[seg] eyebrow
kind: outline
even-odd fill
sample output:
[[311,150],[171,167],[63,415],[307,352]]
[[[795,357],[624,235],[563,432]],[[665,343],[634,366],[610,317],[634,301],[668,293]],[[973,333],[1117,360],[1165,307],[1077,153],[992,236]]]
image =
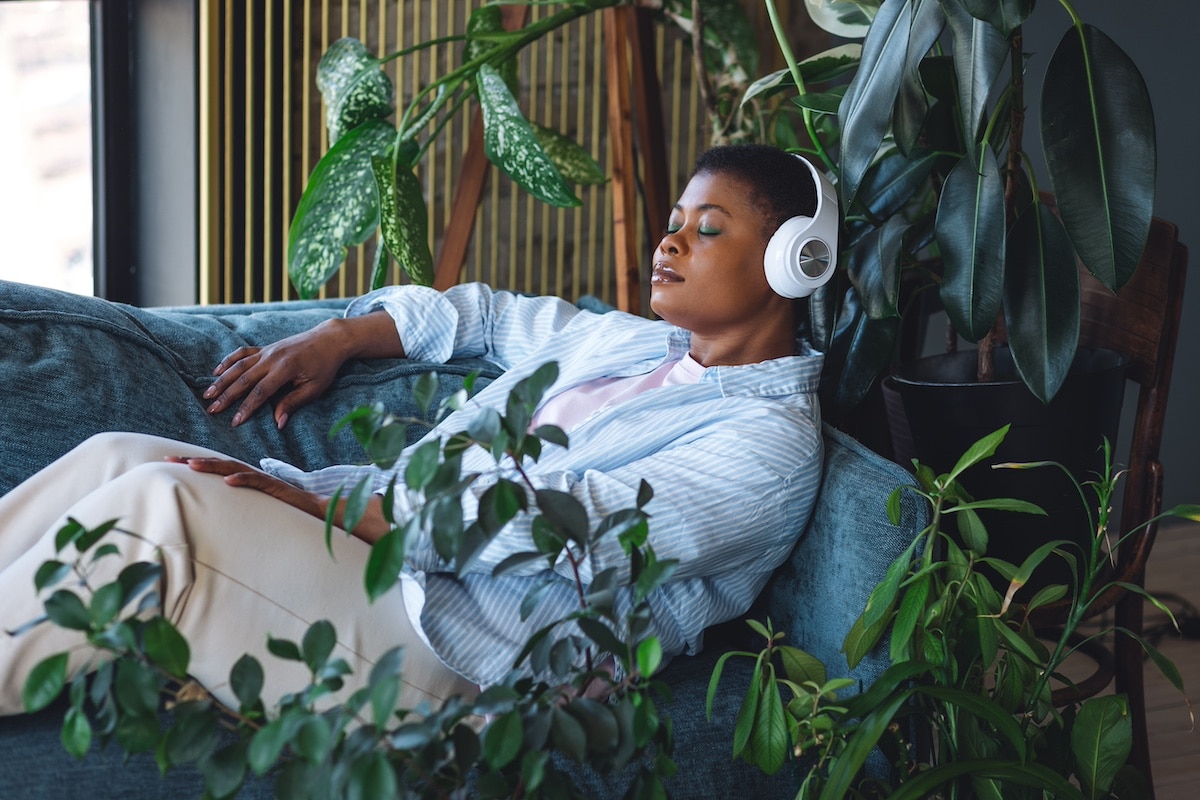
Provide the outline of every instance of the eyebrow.
[[[714,210],[732,219],[733,215],[725,208],[717,204],[705,203],[696,207],[698,211],[703,211]],[[685,211],[681,204],[677,203],[673,207],[674,210]]]

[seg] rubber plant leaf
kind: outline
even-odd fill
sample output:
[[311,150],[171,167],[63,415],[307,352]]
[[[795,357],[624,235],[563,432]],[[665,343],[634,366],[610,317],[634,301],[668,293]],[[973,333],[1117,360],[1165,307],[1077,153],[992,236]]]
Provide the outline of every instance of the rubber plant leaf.
[[371,157],[383,155],[395,137],[395,131],[390,123],[374,120],[357,127],[338,140],[321,159],[311,174],[290,226],[288,242],[289,277],[302,298],[312,298],[337,270],[346,256],[346,247],[363,243],[379,225],[379,210]]
[[[830,49],[801,61],[798,65],[802,79],[806,85],[825,83],[855,69],[860,64],[862,48],[860,44],[850,43]],[[747,89],[741,101],[742,105],[756,99],[767,99],[777,93],[786,89],[795,90],[795,83],[791,70],[784,68],[766,75],[754,81]]]
[[946,17],[937,0],[914,0],[914,8],[905,65],[896,101],[893,122],[894,136],[898,149],[910,157],[914,152],[929,109],[927,94],[920,75],[920,66],[940,36],[946,25]]
[[1153,113],[1145,82],[1132,61],[1109,37],[1090,25],[1069,29],[1047,64],[1041,104],[1041,135],[1059,212],[1075,250],[1088,269],[1110,289],[1117,290],[1133,275],[1149,232],[1154,200],[1157,154]]
[[1070,746],[1075,759],[1077,776],[1093,798],[1107,796],[1118,771],[1127,761],[1132,748],[1133,730],[1126,697],[1122,695],[1091,697],[1082,704],[1071,728]]
[[370,55],[363,43],[347,36],[332,43],[318,63],[316,81],[326,108],[326,120],[330,143],[335,144],[346,133],[367,121],[384,119],[392,113],[394,104],[394,88],[381,67],[382,62]]
[[[995,27],[970,15],[956,0],[940,0],[949,27],[953,36],[953,60],[958,87],[959,111],[964,140],[971,144],[978,140],[985,116],[990,95],[1009,52],[1009,43]],[[969,153],[975,154],[978,150],[969,146]]]
[[860,39],[868,35],[868,29],[883,0],[867,0],[863,2],[845,2],[845,0],[805,0],[805,6],[812,21],[820,28],[838,37],[850,39]]
[[920,192],[930,186],[929,177],[940,156],[937,152],[926,153],[911,160],[896,149],[886,150],[867,172],[860,186],[857,203],[866,208],[872,218],[886,220],[894,216]]
[[860,403],[892,357],[900,327],[900,318],[871,319],[864,313],[857,322],[851,341],[849,350],[837,388],[835,404],[838,408],[852,408]]
[[605,183],[607,178],[602,169],[589,152],[568,136],[530,121],[530,125],[537,140],[563,177],[569,182],[590,185],[597,185]]
[[909,0],[898,1],[882,4],[863,44],[862,62],[840,106],[839,123],[842,133],[842,148],[840,154],[840,180],[843,202],[848,204],[853,200],[862,179],[889,129],[892,113],[907,57],[909,34],[912,18],[912,6]]
[[1034,7],[1034,0],[954,0],[973,16],[990,24],[1007,38],[1010,34],[1028,18]]
[[410,167],[390,157],[382,156],[371,159],[379,199],[380,223],[387,250],[393,256],[415,284],[430,286],[433,281],[433,260],[428,241],[427,209],[421,185]]
[[898,305],[900,274],[899,266],[904,235],[909,225],[901,214],[889,217],[883,226],[874,229],[858,240],[848,255],[847,270],[852,283],[858,292],[868,316],[873,319],[899,316]]
[[972,159],[963,156],[947,177],[939,201],[935,225],[935,235],[943,256],[944,277],[940,287],[940,295],[950,320],[960,335],[972,342],[978,341],[991,329],[1001,309],[1005,262],[1006,232],[1003,182],[994,153],[985,142],[976,157],[979,169],[972,164]]
[[1008,234],[1004,294],[1004,311],[1011,352],[1017,370],[1025,384],[1043,403],[1048,403],[1061,386],[1075,355],[1080,328],[1080,286],[1075,256],[1063,227],[1050,208],[1039,202],[1021,214]]
[[569,188],[565,180],[541,145],[500,75],[493,67],[483,64],[478,71],[479,100],[483,115],[485,153],[490,161],[502,170],[516,183],[538,199],[558,207],[575,207],[582,204]]

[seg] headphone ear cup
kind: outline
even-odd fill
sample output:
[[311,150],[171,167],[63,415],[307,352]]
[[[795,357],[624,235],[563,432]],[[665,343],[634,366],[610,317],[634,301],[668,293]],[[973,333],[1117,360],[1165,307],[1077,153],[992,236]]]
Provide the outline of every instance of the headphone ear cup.
[[789,298],[803,298],[830,280],[836,266],[836,236],[821,235],[821,218],[797,216],[789,219],[782,224],[769,241],[765,254],[764,263],[768,283],[777,294]]

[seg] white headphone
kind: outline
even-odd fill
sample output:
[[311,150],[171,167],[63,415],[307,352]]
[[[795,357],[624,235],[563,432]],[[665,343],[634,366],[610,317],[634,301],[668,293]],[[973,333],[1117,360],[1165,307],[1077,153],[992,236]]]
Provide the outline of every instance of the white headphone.
[[836,266],[839,223],[839,208],[836,190],[826,176],[805,158],[796,155],[812,175],[817,190],[817,207],[812,217],[796,216],[785,221],[770,239],[765,253],[764,264],[768,283],[777,294],[787,298],[801,298],[807,296],[830,279]]

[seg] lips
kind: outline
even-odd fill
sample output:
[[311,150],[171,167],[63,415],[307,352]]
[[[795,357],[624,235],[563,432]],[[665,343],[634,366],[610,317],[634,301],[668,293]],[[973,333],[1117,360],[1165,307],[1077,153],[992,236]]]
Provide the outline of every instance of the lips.
[[683,278],[665,263],[659,262],[654,264],[651,277],[651,284],[663,284],[683,282]]

